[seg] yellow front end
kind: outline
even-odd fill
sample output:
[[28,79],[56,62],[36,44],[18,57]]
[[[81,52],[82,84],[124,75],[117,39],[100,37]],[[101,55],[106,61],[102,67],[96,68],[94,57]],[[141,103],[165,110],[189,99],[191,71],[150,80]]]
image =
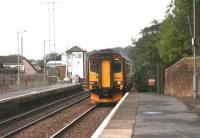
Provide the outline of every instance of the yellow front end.
[[90,97],[91,103],[116,103],[121,99],[123,95],[122,92],[118,92],[114,94],[113,97],[114,98],[99,98],[99,95],[91,93],[90,92]]
[[[123,72],[121,65],[121,61],[122,62],[118,57],[118,60],[116,61],[114,60],[112,64],[110,59],[106,59],[100,60],[99,65],[99,70],[96,72],[91,72],[93,71],[89,70],[89,82],[90,98],[92,103],[115,103],[119,101],[122,98],[123,94],[123,86],[124,88],[123,76],[122,72]],[[113,72],[115,66],[110,67],[116,62],[120,63],[120,70],[117,72]]]

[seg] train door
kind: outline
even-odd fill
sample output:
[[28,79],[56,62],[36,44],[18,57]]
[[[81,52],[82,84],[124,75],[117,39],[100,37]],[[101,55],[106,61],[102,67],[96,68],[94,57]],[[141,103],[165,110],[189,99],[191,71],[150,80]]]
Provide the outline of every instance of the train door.
[[111,74],[110,76],[111,70],[110,72],[111,65],[111,61],[108,59],[104,59],[103,61],[102,59],[101,66],[101,71],[102,85],[103,88],[110,88],[111,86],[111,76],[110,78]]

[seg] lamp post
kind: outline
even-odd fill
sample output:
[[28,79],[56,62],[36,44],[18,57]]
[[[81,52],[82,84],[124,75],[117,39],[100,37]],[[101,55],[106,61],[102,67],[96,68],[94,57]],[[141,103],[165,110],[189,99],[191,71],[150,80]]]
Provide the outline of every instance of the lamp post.
[[196,4],[195,6],[196,0],[193,0],[193,36],[192,40],[193,52],[193,71],[194,69],[193,76],[193,97],[196,98],[197,98],[198,94],[198,83],[196,69],[196,51],[195,38],[196,36],[195,37],[196,33],[196,25],[195,27],[196,19],[195,21],[196,15],[195,16],[196,12],[195,14],[196,10],[195,12]]
[[17,64],[18,65],[17,68],[18,72],[17,77],[17,87],[19,91],[20,83],[20,67],[19,62],[20,58],[19,55],[20,51],[19,53],[20,48],[19,44],[20,46],[19,38],[19,34],[27,32],[24,30],[24,31],[18,32],[17,33],[17,43],[18,47],[17,52],[18,53]]
[[44,64],[44,68],[43,66],[44,74],[44,84],[46,84],[46,64],[45,51],[46,43],[47,41],[50,42],[50,40],[44,40],[44,62],[43,60]]

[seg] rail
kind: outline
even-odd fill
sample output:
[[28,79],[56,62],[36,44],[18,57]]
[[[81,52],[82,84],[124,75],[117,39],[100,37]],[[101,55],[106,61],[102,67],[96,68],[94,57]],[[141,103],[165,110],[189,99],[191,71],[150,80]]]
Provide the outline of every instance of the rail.
[[[38,122],[55,114],[71,106],[88,98],[90,96],[86,96],[69,104],[60,108],[57,110],[46,115],[39,118],[38,119],[31,122],[10,132],[2,136],[0,136],[2,138],[8,137],[13,135],[22,130]],[[23,117],[25,117],[34,113],[35,112],[37,112],[45,109],[60,103],[61,102],[62,102],[71,98],[74,98],[76,96],[87,93],[87,91],[82,92],[77,94],[71,95],[73,96],[66,97],[60,100],[58,100],[49,104],[46,105],[30,111],[20,115],[14,117],[3,121],[1,122],[0,123],[1,126],[11,122],[14,121],[18,120]]]
[[55,135],[53,135],[49,138],[54,138],[59,137],[62,133],[68,129],[73,125],[79,120],[85,116],[97,107],[97,105],[95,105],[93,106],[86,111],[82,114],[69,123],[67,124],[65,125],[67,126],[65,126],[54,134]]

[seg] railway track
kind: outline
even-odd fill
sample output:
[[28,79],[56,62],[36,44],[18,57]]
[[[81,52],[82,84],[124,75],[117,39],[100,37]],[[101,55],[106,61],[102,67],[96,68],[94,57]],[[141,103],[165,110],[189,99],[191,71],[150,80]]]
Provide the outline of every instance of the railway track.
[[95,105],[93,106],[86,111],[82,114],[70,122],[71,123],[66,124],[66,126],[65,126],[50,137],[51,138],[57,138],[61,136],[66,130],[67,132],[67,128],[68,129],[80,120],[85,116],[95,109],[97,106],[98,105]]
[[15,134],[30,126],[31,126],[36,123],[49,117],[54,115],[59,112],[71,106],[88,98],[88,92],[86,91],[79,93],[56,101],[43,106],[32,110],[27,112],[20,115],[15,116],[6,120],[1,121],[0,124],[0,136],[1,138],[13,136]]
[[[25,138],[29,137],[38,138],[50,137],[61,131],[63,129],[63,130],[57,137],[66,137],[87,138],[91,136],[93,136],[92,135],[102,122],[112,109],[115,106],[99,106],[98,104],[97,108],[91,109],[94,106],[90,104],[89,99],[86,99],[66,109],[55,115],[37,123],[27,128],[26,128],[15,135],[12,137],[17,138]],[[90,109],[92,110],[86,114],[85,113]],[[67,125],[68,126],[66,130],[62,128],[66,128]],[[79,119],[79,116],[83,116],[81,117]]]
[[84,112],[69,122],[67,123],[61,128],[51,135],[48,137],[53,138],[63,138],[68,137],[83,138],[87,138],[92,136],[92,135],[96,130],[105,118],[110,112],[113,109],[114,105],[94,105],[89,108]]

